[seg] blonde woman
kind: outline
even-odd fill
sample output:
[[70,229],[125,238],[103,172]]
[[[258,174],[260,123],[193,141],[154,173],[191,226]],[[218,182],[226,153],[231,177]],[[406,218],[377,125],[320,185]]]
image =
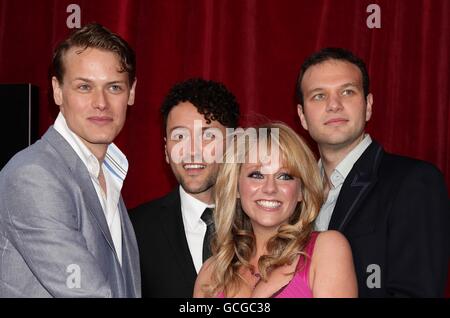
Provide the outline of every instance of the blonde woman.
[[[313,232],[313,223],[320,209],[323,199],[323,189],[316,160],[305,142],[289,127],[280,123],[273,123],[257,128],[267,128],[266,140],[259,132],[253,142],[248,140],[244,143],[245,147],[239,147],[235,140],[234,152],[227,154],[227,160],[221,167],[216,184],[214,221],[216,230],[212,243],[213,256],[205,262],[197,278],[194,291],[194,297],[338,297],[357,297],[357,286],[350,247],[343,235],[335,231]],[[253,154],[264,146],[271,148],[269,155],[272,159],[264,162],[250,160]],[[273,157],[277,153],[273,149],[277,149],[279,156]]]

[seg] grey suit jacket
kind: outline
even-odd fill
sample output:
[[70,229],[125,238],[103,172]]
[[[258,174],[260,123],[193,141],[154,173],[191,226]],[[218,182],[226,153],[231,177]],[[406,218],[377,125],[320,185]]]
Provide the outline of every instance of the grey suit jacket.
[[41,140],[15,155],[0,173],[0,297],[141,297],[139,257],[135,235],[122,199],[119,204],[122,228],[122,267],[118,260],[102,208],[86,167],[68,143],[54,128],[50,127]]

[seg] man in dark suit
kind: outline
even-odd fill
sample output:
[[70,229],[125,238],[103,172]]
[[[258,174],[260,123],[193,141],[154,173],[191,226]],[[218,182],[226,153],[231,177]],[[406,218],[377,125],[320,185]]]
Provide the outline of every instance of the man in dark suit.
[[386,153],[382,146],[365,133],[365,124],[372,115],[373,96],[369,92],[369,77],[363,61],[346,50],[335,48],[328,48],[315,53],[306,59],[301,68],[297,83],[297,94],[299,98],[298,112],[302,125],[317,143],[321,157],[319,164],[324,180],[326,198],[315,224],[317,230],[339,230],[345,235],[351,244],[358,281],[359,295],[365,297],[444,297],[449,257],[449,206],[444,178],[437,168],[426,162]]
[[140,252],[143,297],[192,297],[195,280],[204,260],[209,257],[209,235],[212,229],[211,210],[214,206],[213,192],[225,139],[227,127],[236,128],[239,117],[239,107],[234,96],[220,83],[198,79],[192,79],[177,84],[168,92],[161,109],[165,125],[166,158],[180,186],[164,197],[144,204],[129,212],[134,226]]

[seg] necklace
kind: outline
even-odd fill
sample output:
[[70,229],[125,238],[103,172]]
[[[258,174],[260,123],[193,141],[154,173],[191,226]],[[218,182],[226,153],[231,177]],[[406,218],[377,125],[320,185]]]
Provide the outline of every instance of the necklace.
[[261,279],[261,277],[260,273],[256,272],[255,271],[252,267],[250,270],[250,272],[253,277],[255,281],[254,286],[253,284],[253,288],[254,290],[260,281]]
[[261,277],[260,273],[257,272],[253,269],[255,268],[250,268],[249,270],[251,274],[252,275],[257,278],[261,278]]

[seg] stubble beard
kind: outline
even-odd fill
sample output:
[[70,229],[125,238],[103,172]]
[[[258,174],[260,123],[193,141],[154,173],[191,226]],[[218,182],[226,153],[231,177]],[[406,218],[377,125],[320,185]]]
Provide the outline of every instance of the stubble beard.
[[215,173],[211,172],[211,173],[207,175],[205,179],[200,184],[196,186],[194,185],[190,185],[190,183],[185,179],[189,178],[177,173],[175,176],[178,182],[188,194],[200,194],[205,192],[211,189],[214,185],[216,181],[217,175],[217,173]]

